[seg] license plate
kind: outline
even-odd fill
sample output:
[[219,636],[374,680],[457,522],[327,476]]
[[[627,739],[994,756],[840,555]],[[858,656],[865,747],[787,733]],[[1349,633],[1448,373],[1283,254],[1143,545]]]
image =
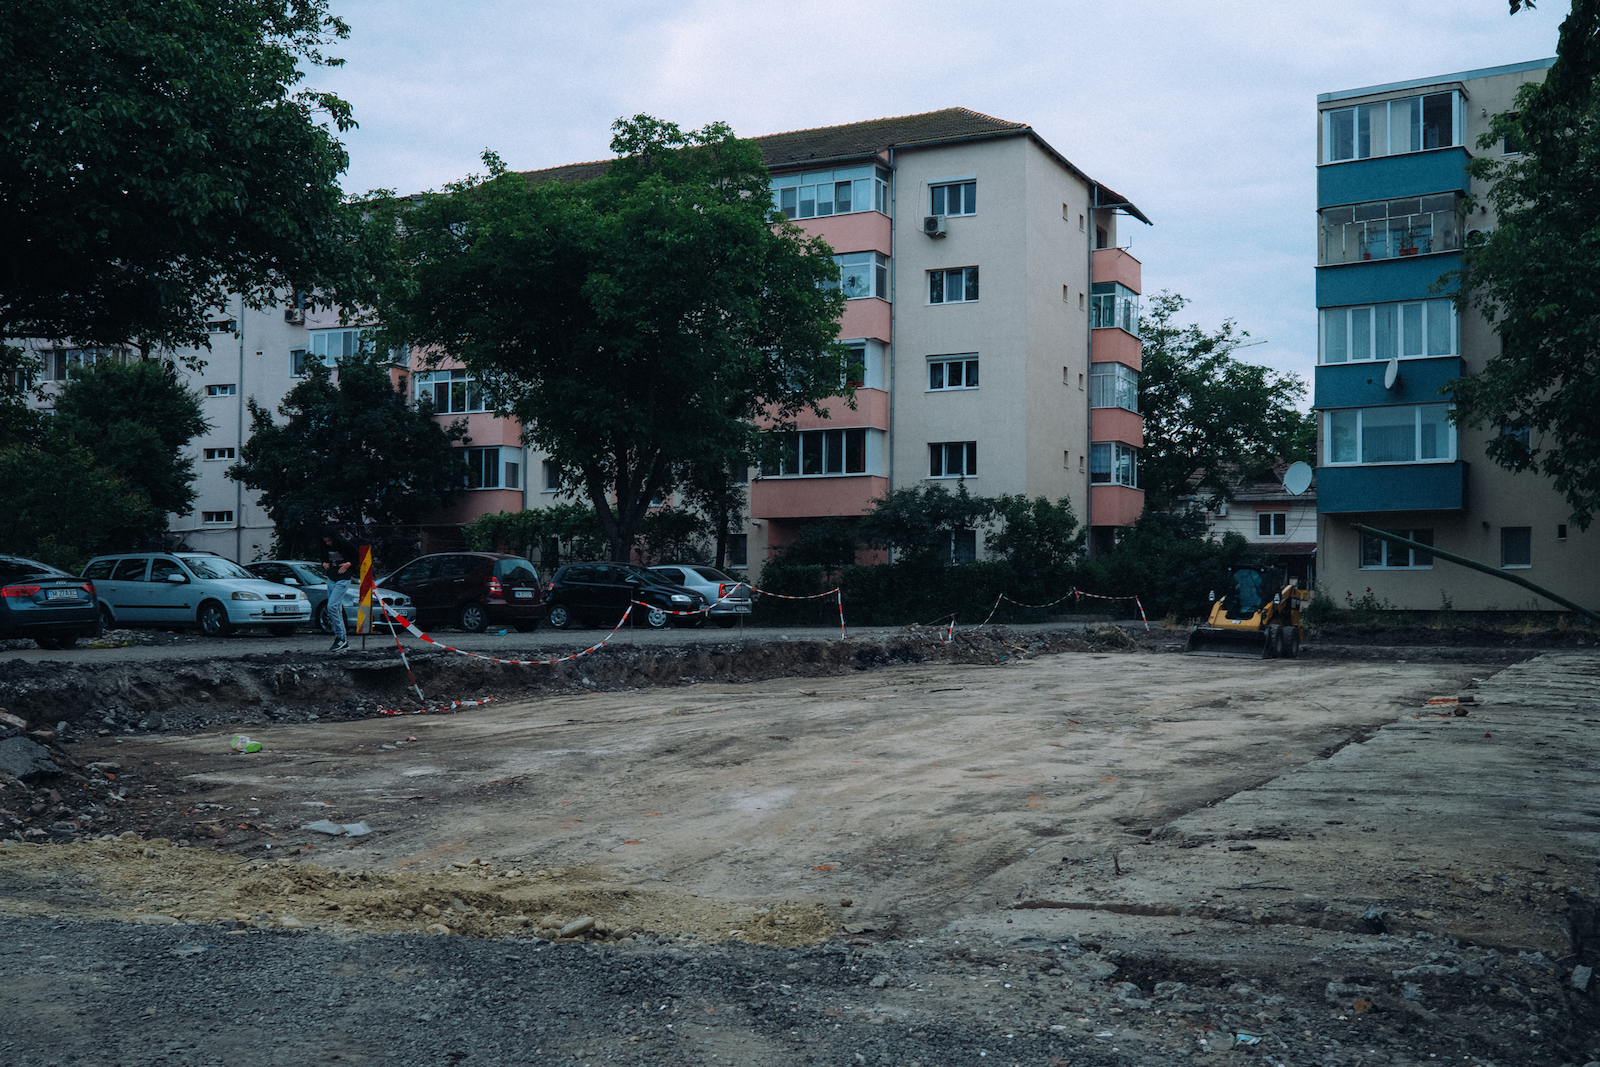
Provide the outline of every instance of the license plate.
[[533,596],[533,590],[521,589],[513,589],[513,597],[516,599],[531,599]]
[[76,600],[78,597],[78,591],[73,589],[51,589],[47,591],[47,600]]
[[298,613],[300,610],[297,605],[287,604],[278,604],[272,606],[273,612],[279,614]]
[[745,604],[743,605],[734,605],[733,609],[735,613],[751,613],[751,605]]

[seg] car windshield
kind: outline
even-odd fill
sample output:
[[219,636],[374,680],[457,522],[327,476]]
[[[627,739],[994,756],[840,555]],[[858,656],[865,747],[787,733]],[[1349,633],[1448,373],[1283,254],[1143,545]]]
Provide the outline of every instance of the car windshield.
[[288,565],[302,585],[316,585],[325,583],[325,577],[314,566],[307,564],[296,563]]
[[46,565],[25,559],[15,558],[0,559],[0,581],[9,581],[26,578],[47,578],[70,577],[64,573]]
[[253,579],[257,578],[242,566],[220,557],[184,557],[183,562],[197,577],[210,580],[229,579]]
[[627,565],[620,568],[620,578],[624,580],[635,575],[644,582],[657,584],[668,581],[665,576],[635,565]]

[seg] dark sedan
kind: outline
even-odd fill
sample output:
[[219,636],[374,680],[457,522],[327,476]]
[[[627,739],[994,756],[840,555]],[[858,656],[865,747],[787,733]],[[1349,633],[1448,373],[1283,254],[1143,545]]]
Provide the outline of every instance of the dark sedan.
[[72,648],[80,638],[98,635],[100,626],[99,606],[93,583],[43,563],[17,556],[0,556],[0,638],[32,638],[42,649]]

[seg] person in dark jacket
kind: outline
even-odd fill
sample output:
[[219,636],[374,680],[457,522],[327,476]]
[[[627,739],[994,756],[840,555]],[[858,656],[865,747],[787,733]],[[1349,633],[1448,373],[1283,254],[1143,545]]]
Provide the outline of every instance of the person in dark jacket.
[[321,535],[321,561],[328,592],[325,610],[334,638],[330,651],[340,651],[348,646],[345,621],[344,606],[350,594],[351,580],[358,577],[359,549],[332,526],[324,526]]

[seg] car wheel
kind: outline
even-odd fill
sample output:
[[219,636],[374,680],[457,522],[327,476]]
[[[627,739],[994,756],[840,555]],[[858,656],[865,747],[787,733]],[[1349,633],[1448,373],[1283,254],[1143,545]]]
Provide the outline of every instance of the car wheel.
[[326,600],[318,605],[315,611],[314,620],[316,626],[325,634],[329,634],[333,633],[327,612]]
[[672,617],[667,610],[657,607],[649,607],[645,613],[645,620],[650,629],[661,629],[666,627],[672,622]]
[[115,627],[116,622],[109,607],[102,603],[100,606],[100,616],[102,629]]
[[547,614],[547,620],[550,626],[556,629],[566,629],[572,626],[573,620],[568,608],[560,604],[549,607]]
[[209,600],[201,604],[197,614],[197,622],[202,633],[211,637],[218,637],[230,634],[234,629],[225,607],[217,601]]
[[294,625],[284,624],[268,626],[267,628],[269,633],[274,636],[279,637],[288,637],[294,635],[296,628]]
[[42,649],[53,650],[69,649],[74,647],[78,640],[78,635],[73,634],[63,636],[39,637],[34,639],[37,646]]
[[472,601],[460,609],[458,620],[459,626],[463,631],[471,633],[480,633],[487,629],[488,623],[487,613],[484,605]]
[[517,631],[524,633],[532,632],[538,629],[538,619],[519,621],[514,624]]

